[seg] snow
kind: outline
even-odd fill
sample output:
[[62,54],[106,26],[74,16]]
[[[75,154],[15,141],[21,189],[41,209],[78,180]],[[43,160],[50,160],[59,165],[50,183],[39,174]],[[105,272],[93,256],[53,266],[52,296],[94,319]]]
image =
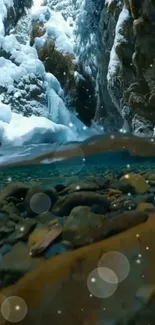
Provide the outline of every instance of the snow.
[[7,8],[9,7],[13,7],[13,0],[0,0],[0,35],[3,35],[3,37],[5,33],[4,26],[4,21],[7,16]]
[[4,35],[4,24],[3,24],[5,17],[6,19],[7,14],[7,10],[6,5],[3,0],[0,0],[0,35]]
[[65,141],[63,142],[73,141],[77,138],[69,127],[59,124],[57,124],[43,117],[32,116],[28,118],[18,114],[12,112],[12,118],[9,124],[5,122],[0,121],[0,141],[3,146],[20,146],[33,143],[34,144],[45,143],[60,142]]
[[60,83],[55,76],[50,73],[46,73],[45,81],[46,80],[48,84],[49,89],[50,88],[53,88],[58,95],[62,98],[64,97],[64,92],[62,88],[61,87]]
[[[111,50],[109,63],[107,76],[108,90],[114,104],[120,112],[120,102],[116,99],[121,96],[119,95],[118,94],[118,85],[117,87],[115,86],[119,84],[119,76],[121,67],[121,63],[116,51],[117,47],[121,46],[122,43],[126,43],[127,40],[124,36],[124,31],[125,25],[129,18],[129,13],[128,9],[124,6],[120,14],[116,25],[114,42]],[[115,89],[117,89],[117,94],[116,96]]]
[[110,6],[115,0],[105,0],[105,5],[106,5]]
[[[34,47],[30,47],[28,43],[24,44],[19,43],[14,34],[5,36],[3,23],[7,13],[7,6],[13,6],[13,0],[0,0],[0,48],[7,53],[6,57],[0,57],[0,86],[6,89],[8,94],[11,98],[16,100],[17,106],[15,110],[18,114],[11,110],[12,106],[3,103],[4,99],[3,92],[0,96],[0,142],[3,147],[8,146],[20,146],[32,144],[75,141],[83,140],[92,135],[100,133],[95,125],[91,128],[86,128],[84,124],[78,119],[75,112],[69,112],[64,101],[64,92],[59,82],[55,76],[46,72],[43,63],[39,60],[35,46],[42,46],[49,39],[53,40],[57,50],[65,54],[69,54],[76,59],[74,51],[75,47],[75,39],[74,32],[76,15],[70,12],[65,20],[62,12],[60,12],[41,6],[41,0],[34,0],[34,4],[32,10],[32,22],[37,21],[43,22],[45,27],[45,34],[40,38],[36,38]],[[48,105],[44,107],[42,111],[35,107],[37,101],[31,99],[32,111],[30,117],[23,116],[18,107],[21,97],[23,100],[27,90],[34,92],[37,86],[31,83],[31,79],[40,78],[38,82],[45,84],[45,93],[48,100]],[[75,79],[78,80],[83,77],[75,71]],[[34,108],[43,116],[35,116]],[[93,42],[93,36],[90,32],[90,41]]]
[[42,4],[43,0],[33,0],[33,6],[35,10],[40,8]]
[[10,54],[11,58],[12,59],[13,59],[15,63],[14,63],[10,60],[3,58],[5,57],[0,57],[0,85],[4,87],[8,87],[11,85],[13,85],[14,81],[18,82],[22,77],[26,77],[30,74],[33,74],[42,77],[44,77],[45,73],[45,69],[43,64],[38,58],[37,52],[35,48],[33,48],[28,45],[22,45],[17,41],[15,36],[13,35],[8,35],[10,36],[0,37],[0,48],[1,48],[6,52]]
[[117,21],[115,32],[115,37],[113,46],[111,50],[110,57],[109,65],[108,70],[107,81],[112,80],[112,75],[116,74],[117,69],[119,68],[119,64],[120,64],[118,56],[116,52],[116,48],[122,41],[125,42],[125,40],[123,34],[124,23],[129,19],[129,13],[128,9],[124,6],[119,16],[118,23]]
[[10,106],[2,103],[0,101],[0,121],[7,123],[10,123],[12,116],[12,114]]
[[[20,146],[34,144],[48,143],[52,143],[59,142],[64,143],[76,141],[81,141],[89,137],[97,134],[102,133],[95,125],[91,128],[84,128],[83,123],[79,120],[78,120],[74,114],[70,116],[73,122],[70,126],[66,126],[61,124],[57,124],[50,120],[44,117],[40,117],[32,115],[31,117],[25,117],[19,114],[13,113],[11,115],[11,119],[9,124],[9,110],[8,112],[8,117],[5,113],[3,120],[3,115],[0,114],[0,143],[4,146]],[[75,128],[74,121],[79,134],[75,133]]]
[[55,12],[54,10],[50,10],[49,8],[45,6],[46,7],[42,7],[39,9],[34,11],[32,15],[32,23],[35,21],[44,22],[45,34],[41,37],[38,39],[37,37],[35,41],[35,46],[38,47],[42,47],[46,41],[48,39],[52,39],[54,42],[56,50],[61,52],[61,53],[74,55],[74,48],[73,33],[73,29],[71,25],[70,20],[65,20],[60,12]]

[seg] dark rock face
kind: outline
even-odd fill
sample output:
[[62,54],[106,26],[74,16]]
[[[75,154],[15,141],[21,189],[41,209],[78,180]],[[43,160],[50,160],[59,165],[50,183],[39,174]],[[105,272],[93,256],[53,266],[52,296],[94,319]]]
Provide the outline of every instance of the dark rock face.
[[138,0],[140,1],[127,0],[121,1],[113,0],[106,3],[100,15],[100,28],[102,47],[98,58],[99,68],[98,76],[99,92],[99,103],[96,114],[96,119],[102,119],[109,130],[109,125],[113,124],[111,128],[118,129],[123,122],[126,130],[134,133],[139,136],[152,136],[155,122],[154,102],[155,90],[155,63],[154,65],[155,55],[153,50],[155,47],[155,0]]
[[25,14],[25,9],[27,8],[31,8],[32,4],[33,4],[33,0],[14,0],[14,6],[12,7],[8,7],[7,10],[7,17],[4,22],[4,25],[6,34],[10,34],[9,33],[11,29],[11,28],[15,26],[20,18]]
[[113,45],[115,34],[115,28],[122,6],[116,4],[115,9],[116,10],[108,11],[106,4],[100,13],[100,17],[98,29],[98,41],[100,45],[100,50],[98,54],[98,76],[97,80],[98,86],[98,102],[96,110],[96,114],[95,119],[99,121],[104,125],[105,131],[112,131],[117,130],[122,126],[123,122],[120,113],[119,115],[115,104],[113,103],[108,90],[107,86],[107,78],[108,68],[110,57],[110,53]]

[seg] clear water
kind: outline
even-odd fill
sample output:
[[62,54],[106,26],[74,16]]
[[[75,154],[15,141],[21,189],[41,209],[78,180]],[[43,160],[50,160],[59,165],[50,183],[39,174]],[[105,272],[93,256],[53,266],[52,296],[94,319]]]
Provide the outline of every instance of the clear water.
[[[49,246],[43,255],[48,264],[43,263],[43,267],[31,273],[30,277],[22,277],[19,283],[15,280],[16,285],[3,291],[8,296],[15,296],[19,305],[22,297],[27,306],[26,317],[23,310],[21,325],[39,324],[51,325],[52,318],[52,324],[59,325],[113,325],[117,324],[128,325],[129,319],[139,317],[141,323],[131,323],[145,325],[154,322],[154,303],[148,307],[145,303],[149,283],[154,283],[154,266],[152,256],[154,256],[154,228],[142,232],[142,242],[134,227],[132,232],[125,232],[121,235],[106,239],[99,244],[95,244],[87,246],[85,254],[83,248],[73,250],[71,247],[65,247],[59,240]],[[10,183],[18,183],[33,185],[38,185],[45,189],[59,185],[80,184],[90,177],[98,177],[104,180],[109,174],[118,179],[122,176],[132,172],[143,175],[147,173],[151,174],[155,173],[155,144],[150,140],[137,138],[127,135],[108,136],[108,135],[90,139],[82,143],[72,143],[65,145],[58,144],[50,145],[28,146],[21,148],[8,148],[1,150],[0,183],[1,189]],[[125,281],[118,285],[116,292],[112,294],[108,286],[103,286],[101,278],[96,288],[91,287],[97,265],[98,260],[106,252],[123,253],[129,264],[130,269]],[[125,272],[127,267],[124,261],[120,262],[116,259],[112,266],[116,271]],[[142,290],[140,301],[135,299],[138,290]],[[60,216],[62,226],[65,222]],[[152,194],[154,191],[154,185],[152,185]],[[74,253],[78,256],[68,255]],[[141,193],[142,196],[149,193]],[[136,193],[132,196],[136,199]],[[23,263],[19,260],[19,265]],[[115,218],[115,211],[113,217]]]

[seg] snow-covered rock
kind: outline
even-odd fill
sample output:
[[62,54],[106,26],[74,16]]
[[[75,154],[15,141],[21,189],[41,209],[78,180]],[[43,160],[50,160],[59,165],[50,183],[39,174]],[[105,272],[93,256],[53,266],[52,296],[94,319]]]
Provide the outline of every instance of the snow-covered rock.
[[57,124],[43,117],[32,116],[28,118],[18,114],[12,112],[12,118],[9,124],[4,122],[0,121],[0,143],[4,146],[20,146],[28,144],[50,143],[57,142],[65,142],[72,141],[76,140],[76,136],[73,131],[69,127],[59,124]]
[[[84,61],[79,59],[78,55],[76,53],[76,48],[79,44],[75,34],[75,23],[76,17],[73,13],[76,5],[67,1],[61,3],[50,1],[50,6],[44,6],[37,10],[36,9],[32,15],[32,20],[30,44],[36,48],[40,59],[44,64],[46,71],[51,72],[59,81],[64,91],[64,96],[67,107],[71,110],[76,111],[82,121],[89,125],[94,116],[96,104],[95,83],[92,77],[90,69],[83,64]],[[79,3],[78,5],[78,11],[79,9]],[[79,78],[76,76],[82,76]]]
[[128,43],[128,41],[125,37],[125,31],[126,25],[130,19],[130,14],[128,8],[127,9],[125,5],[120,14],[116,25],[114,42],[110,53],[110,57],[107,76],[107,82],[110,95],[113,102],[117,108],[121,113],[121,107],[120,103],[121,97],[121,84],[119,81],[121,68],[120,59],[121,52],[123,44]]
[[[73,47],[74,43],[72,35],[72,30],[67,21],[65,21],[65,20],[60,12],[56,12],[53,10],[51,10],[47,7],[41,7],[38,11],[34,11],[34,14],[32,14],[32,23],[37,22],[44,23],[44,35],[40,38],[39,43],[40,46],[46,42],[49,38],[53,40],[55,45],[56,50],[61,52],[61,53],[74,55],[74,52]],[[37,39],[34,41],[36,42],[38,46]]]
[[[2,6],[2,33],[0,33],[0,143],[4,146],[12,145],[19,146],[32,143],[64,142],[84,139],[92,135],[102,132],[95,124],[90,128],[86,127],[78,118],[76,112],[78,112],[81,119],[87,123],[93,118],[95,110],[95,106],[94,85],[92,80],[90,67],[83,67],[77,54],[76,47],[79,43],[75,41],[76,39],[75,31],[77,15],[81,1],[77,1],[77,8],[72,2],[72,9],[70,12],[71,0],[63,1],[60,3],[65,10],[61,10],[59,1],[50,1],[55,7],[44,6],[40,7],[41,2],[35,1],[31,11],[32,15],[30,25],[30,11],[26,11],[26,16],[22,18],[13,30],[14,23],[5,29],[5,23],[8,13],[9,7],[16,12],[16,8],[17,0],[9,0],[6,5],[6,0],[0,0],[0,10]],[[21,5],[21,16],[25,7],[30,7],[31,0],[25,0]],[[29,43],[29,33],[31,33]],[[5,34],[9,32],[9,36]]]
[[48,112],[47,106],[48,104],[46,93],[46,89],[45,82],[46,74],[44,66],[38,58],[37,51],[33,48],[28,45],[24,45],[19,43],[14,35],[4,36],[0,36],[0,51],[3,53],[3,57],[0,57],[0,100],[6,104],[10,104],[12,111],[17,112],[22,112],[24,115],[29,116],[32,114],[47,116]]
[[2,146],[17,146],[17,147],[25,145],[34,144],[49,143],[53,143],[57,142],[64,143],[76,141],[81,141],[91,136],[102,133],[104,131],[99,129],[96,125],[93,125],[92,128],[88,128],[82,124],[82,122],[76,118],[76,117],[73,113],[71,116],[72,123],[69,123],[69,125],[58,124],[44,117],[40,117],[32,115],[31,117],[26,117],[16,113],[11,113],[11,119],[10,119],[9,110],[3,115],[0,114],[0,142]]
[[33,0],[0,0],[0,35],[2,35],[4,36],[6,32],[8,34],[12,28],[16,25],[17,21],[21,18],[24,13],[26,8],[30,8],[32,5]]
[[12,114],[11,109],[9,105],[6,105],[0,102],[0,121],[7,123],[10,123],[12,116]]

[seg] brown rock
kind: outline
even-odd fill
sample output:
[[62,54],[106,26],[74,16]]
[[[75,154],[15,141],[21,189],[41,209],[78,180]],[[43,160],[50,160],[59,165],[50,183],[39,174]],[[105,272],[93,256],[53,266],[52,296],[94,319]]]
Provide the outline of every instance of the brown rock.
[[[115,324],[124,325],[124,319],[127,325],[131,324],[130,319],[133,324],[144,325],[150,321],[150,324],[154,324],[155,320],[154,307],[151,303],[152,300],[146,305],[144,304],[149,300],[144,298],[151,296],[153,300],[154,294],[140,294],[140,297],[145,296],[142,300],[138,300],[137,294],[139,289],[144,285],[155,283],[154,247],[155,235],[155,219],[152,215],[145,224],[139,225],[125,232],[111,238],[89,246],[72,251],[72,252],[54,257],[43,263],[40,267],[24,277],[14,285],[2,290],[1,294],[8,296],[18,296],[23,298],[29,307],[29,311],[26,318],[22,321],[22,325],[30,325],[40,321],[40,325],[51,325],[51,318],[55,324],[70,324],[79,325],[87,322],[92,324],[92,319],[95,318],[94,324],[101,323],[105,319]],[[120,252],[126,256],[130,265],[130,271],[126,279],[119,286],[113,295],[107,299],[99,299],[95,296],[90,297],[88,288],[86,284],[91,271],[97,268],[100,258],[105,254],[112,251]],[[141,264],[137,265],[135,258],[141,251],[144,252]],[[142,277],[143,265],[145,265],[145,278]],[[79,314],[79,304],[83,311]],[[150,251],[146,251],[146,246],[150,247]],[[60,319],[61,315],[61,310],[64,317]],[[46,304],[49,297],[50,304]],[[53,308],[51,308],[51,302],[53,302]],[[36,288],[38,293],[36,296]],[[60,313],[56,312],[60,309]],[[9,325],[8,321],[5,325]]]
[[45,30],[43,22],[40,22],[36,21],[38,22],[33,22],[33,28],[31,32],[30,39],[30,45],[33,46],[34,44],[35,39],[36,37],[40,37],[44,35],[46,31]]
[[148,217],[148,213],[147,212],[143,212],[134,210],[132,211],[126,211],[122,213],[113,214],[113,217],[110,218],[109,219],[107,214],[105,221],[104,219],[104,238],[107,237],[108,237],[129,229],[133,227],[137,226],[137,225],[147,221]]
[[26,219],[21,220],[20,218],[18,224],[15,225],[15,229],[14,229],[13,233],[3,240],[3,243],[11,244],[15,244],[17,241],[22,240],[27,240],[28,236],[32,230],[33,230],[36,225],[36,220],[28,218]]
[[58,224],[53,224],[48,228],[43,228],[37,229],[30,235],[29,240],[30,250],[30,254],[31,256],[35,256],[40,254],[62,233],[62,227],[57,223]]
[[52,209],[51,208],[57,200],[58,199],[58,195],[56,190],[54,189],[56,188],[42,189],[42,188],[38,186],[34,186],[29,189],[25,197],[24,204],[26,209],[29,216],[34,216],[40,213],[34,210],[32,206],[32,201],[34,197],[35,199],[35,205],[36,207],[40,206],[42,211],[42,205],[43,205],[41,201],[42,200],[42,196],[40,195],[45,194],[50,200],[50,205],[48,208]]
[[45,224],[46,225],[50,222],[56,220],[52,213],[53,212],[48,211],[48,212],[43,213],[37,216],[36,219],[37,220],[42,224]]
[[140,211],[150,211],[155,210],[155,206],[153,204],[145,202],[140,202],[137,207],[137,210]]
[[[124,189],[126,188],[127,190],[129,185],[130,186],[132,191],[132,189],[137,193],[144,193],[148,191],[149,191],[150,187],[143,176],[139,174],[133,173],[129,173],[120,178],[120,186],[122,189],[122,191],[124,187]],[[130,193],[130,190],[129,191]]]
[[74,246],[77,247],[85,245],[90,244],[101,239],[103,237],[104,227],[104,216],[102,215],[97,214],[97,215],[90,210],[90,207],[84,206],[80,206],[73,208],[65,224],[62,237],[63,241],[67,241],[71,243],[73,247]]
[[108,201],[105,199],[103,195],[97,193],[91,192],[84,192],[80,191],[82,192],[70,194],[65,197],[58,200],[54,206],[52,212],[57,215],[60,216],[65,216],[69,215],[72,209],[77,206],[91,206],[94,204],[99,204],[104,205],[108,210],[108,205],[109,205]]
[[20,199],[24,197],[25,197],[26,194],[28,190],[28,187],[25,185],[21,183],[11,183],[7,185],[0,193],[0,201],[2,201],[9,197],[15,197],[19,199],[20,197]]

